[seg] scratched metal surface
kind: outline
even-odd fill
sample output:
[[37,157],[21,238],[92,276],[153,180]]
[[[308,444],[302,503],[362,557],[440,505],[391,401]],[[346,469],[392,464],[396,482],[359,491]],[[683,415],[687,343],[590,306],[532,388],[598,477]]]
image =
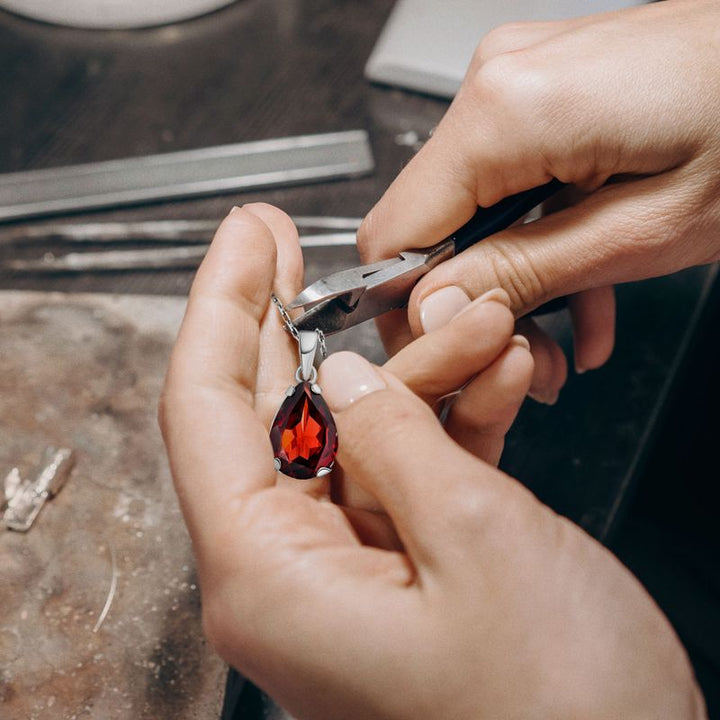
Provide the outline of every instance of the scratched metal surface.
[[[49,443],[74,447],[79,457],[73,475],[59,495],[44,508],[30,533],[0,533],[0,701],[3,720],[63,719],[216,718],[226,669],[202,639],[199,617],[199,596],[190,545],[180,516],[155,419],[157,399],[169,349],[184,306],[181,298],[77,296],[3,292],[0,296],[0,469],[3,475],[15,463],[28,471],[42,446]],[[95,631],[115,574],[116,589],[103,624]]]

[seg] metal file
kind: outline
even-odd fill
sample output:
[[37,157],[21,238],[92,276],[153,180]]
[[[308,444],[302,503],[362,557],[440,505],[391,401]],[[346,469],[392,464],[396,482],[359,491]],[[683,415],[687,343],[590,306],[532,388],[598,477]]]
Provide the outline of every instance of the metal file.
[[343,132],[298,136],[219,146],[179,152],[49,169],[0,174],[0,221],[43,215],[185,197],[214,194],[280,185],[287,185],[363,175],[373,171],[374,163],[367,134],[363,129]]

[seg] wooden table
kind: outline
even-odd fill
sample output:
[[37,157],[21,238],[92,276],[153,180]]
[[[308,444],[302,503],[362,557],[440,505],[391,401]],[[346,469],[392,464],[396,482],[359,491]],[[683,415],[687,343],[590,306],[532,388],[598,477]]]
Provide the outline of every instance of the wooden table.
[[[389,0],[242,0],[222,11],[179,25],[140,31],[84,31],[46,26],[0,12],[0,171],[9,172],[297,134],[366,128],[370,132],[377,168],[372,176],[362,179],[92,213],[85,219],[116,220],[222,217],[232,204],[264,199],[296,214],[363,216],[412,154],[404,135],[412,131],[423,139],[443,115],[446,102],[369,84],[362,77],[363,66],[393,3]],[[715,275],[714,269],[705,268],[619,288],[618,343],[613,359],[602,370],[571,378],[556,407],[545,407],[529,402],[509,437],[503,467],[528,485],[543,500],[602,540],[608,538],[620,515],[654,437],[688,349],[697,331]],[[49,277],[21,277],[0,271],[0,289],[186,295],[192,279],[192,272],[112,273]],[[352,250],[308,251],[306,261],[310,278],[357,261]],[[335,343],[360,348],[370,359],[381,360],[382,352],[370,328]],[[561,316],[548,320],[567,346],[570,340],[567,319]],[[0,259],[35,252],[0,246]]]

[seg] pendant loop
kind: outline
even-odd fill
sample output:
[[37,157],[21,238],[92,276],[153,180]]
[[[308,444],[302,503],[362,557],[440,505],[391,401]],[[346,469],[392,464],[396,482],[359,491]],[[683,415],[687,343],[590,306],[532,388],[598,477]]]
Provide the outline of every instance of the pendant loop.
[[316,374],[314,365],[319,339],[317,331],[299,331],[298,341],[300,356],[300,361],[299,374],[303,381],[308,381],[312,382],[313,375]]

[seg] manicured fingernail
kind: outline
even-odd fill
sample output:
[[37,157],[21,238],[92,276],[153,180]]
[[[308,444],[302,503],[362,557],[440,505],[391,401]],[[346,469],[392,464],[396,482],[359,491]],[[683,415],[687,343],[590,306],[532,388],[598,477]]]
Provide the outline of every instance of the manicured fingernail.
[[547,389],[537,389],[528,391],[528,396],[540,404],[553,405],[558,401],[559,395],[559,391],[554,391]]
[[529,351],[530,349],[530,343],[528,339],[522,335],[518,334],[511,337],[511,343],[523,348]]
[[445,325],[463,309],[469,305],[471,301],[467,294],[457,286],[449,286],[440,289],[427,296],[422,302],[420,308],[420,318],[424,333],[428,333]]
[[342,411],[368,394],[386,388],[387,384],[375,367],[359,355],[349,352],[341,352],[331,355],[322,365],[320,371],[320,381],[323,394],[331,409],[335,411]]
[[576,374],[580,375],[586,372],[587,370],[587,368],[582,367],[576,364],[575,368]]
[[246,211],[241,207],[237,206],[233,206],[227,215],[225,219],[233,220],[237,219],[238,220],[247,219]]

